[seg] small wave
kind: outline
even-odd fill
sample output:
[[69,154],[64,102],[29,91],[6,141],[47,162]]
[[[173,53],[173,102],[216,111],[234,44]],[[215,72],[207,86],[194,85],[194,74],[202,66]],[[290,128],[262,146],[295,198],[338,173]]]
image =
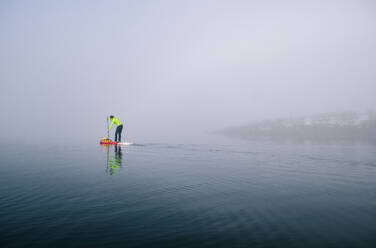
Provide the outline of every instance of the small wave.
[[376,164],[371,162],[363,162],[352,160],[345,160],[332,158],[318,157],[307,155],[301,155],[301,157],[309,159],[315,161],[321,161],[337,163],[343,163],[349,165],[361,165],[373,167],[376,167]]

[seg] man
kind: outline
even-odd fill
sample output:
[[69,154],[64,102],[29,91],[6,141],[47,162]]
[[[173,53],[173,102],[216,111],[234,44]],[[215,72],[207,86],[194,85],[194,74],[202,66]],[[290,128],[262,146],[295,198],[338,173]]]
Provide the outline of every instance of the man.
[[111,124],[109,128],[109,132],[110,131],[114,123],[117,127],[115,133],[115,142],[120,142],[121,140],[121,135],[123,127],[123,125],[121,121],[117,118],[112,115],[110,117]]

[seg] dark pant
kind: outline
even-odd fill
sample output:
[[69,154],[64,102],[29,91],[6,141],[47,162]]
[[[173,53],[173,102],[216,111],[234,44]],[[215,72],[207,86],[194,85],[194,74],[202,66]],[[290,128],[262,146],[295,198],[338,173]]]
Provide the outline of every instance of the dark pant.
[[117,126],[115,133],[115,142],[120,142],[121,140],[121,135],[123,127],[123,125],[118,125],[120,126]]

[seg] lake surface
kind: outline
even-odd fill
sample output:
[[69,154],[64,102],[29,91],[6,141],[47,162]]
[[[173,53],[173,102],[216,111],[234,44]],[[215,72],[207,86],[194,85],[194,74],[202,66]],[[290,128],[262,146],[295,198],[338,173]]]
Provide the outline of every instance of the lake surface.
[[26,145],[0,144],[0,247],[259,247],[376,247],[376,146],[367,144],[332,144],[253,142],[244,143],[220,145],[210,144],[137,144],[126,147],[105,147],[98,144],[70,144]]

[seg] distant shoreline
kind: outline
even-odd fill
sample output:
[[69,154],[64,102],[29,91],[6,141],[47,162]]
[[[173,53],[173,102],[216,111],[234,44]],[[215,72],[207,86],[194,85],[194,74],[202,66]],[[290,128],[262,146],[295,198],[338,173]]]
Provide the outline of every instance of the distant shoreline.
[[213,133],[225,136],[244,139],[257,139],[261,138],[278,139],[307,140],[343,140],[376,141],[376,114],[372,111],[367,112],[369,113],[363,114],[352,112],[329,113],[325,113],[309,117],[302,117],[285,119],[265,120],[251,123],[247,125],[229,127],[213,132]]

